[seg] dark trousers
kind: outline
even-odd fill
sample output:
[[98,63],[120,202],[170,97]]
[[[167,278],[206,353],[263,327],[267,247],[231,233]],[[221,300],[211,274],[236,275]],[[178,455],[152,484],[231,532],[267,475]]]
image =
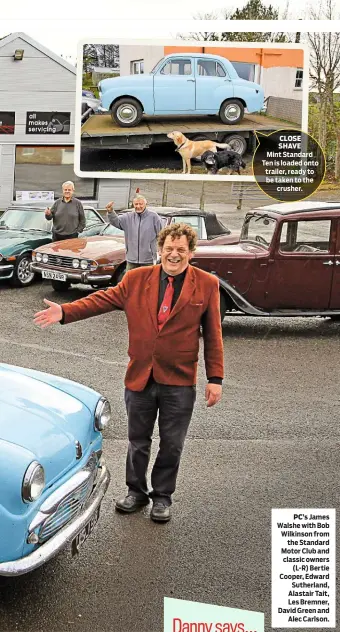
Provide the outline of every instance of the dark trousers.
[[[167,505],[171,505],[171,496],[175,490],[181,455],[185,439],[191,418],[196,397],[196,388],[192,386],[174,386],[158,384],[151,378],[143,391],[138,392],[125,389],[125,400],[128,417],[128,437],[129,441],[126,465],[126,482],[130,494],[140,498],[149,496],[155,501],[160,501]],[[151,474],[152,492],[148,493],[146,478],[150,455],[153,429],[157,416],[157,412],[160,439],[159,450]]]
[[78,237],[78,233],[74,233],[69,235],[63,235],[56,233],[53,230],[52,232],[52,241],[59,241]]

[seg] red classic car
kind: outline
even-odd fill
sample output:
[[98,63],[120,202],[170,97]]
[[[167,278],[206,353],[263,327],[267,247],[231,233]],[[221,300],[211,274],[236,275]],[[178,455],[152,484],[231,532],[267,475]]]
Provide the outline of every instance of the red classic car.
[[239,243],[233,245],[199,246],[191,263],[205,270],[216,274],[220,281],[221,315],[282,316],[313,316],[320,315],[340,318],[340,203],[303,202],[279,203],[255,209],[246,214],[242,229]]
[[[107,223],[99,235],[92,237],[82,237],[53,243],[37,248],[32,255],[31,270],[46,279],[50,279],[53,287],[57,291],[65,290],[73,283],[89,284],[93,287],[105,286],[115,284],[120,281],[125,271],[125,255],[124,232]],[[198,234],[199,244],[217,244],[236,243],[239,238],[239,232],[232,232],[217,219],[216,214],[212,212],[208,213],[198,209],[165,207],[147,207],[158,213],[164,220],[164,225],[176,222],[191,224]]]

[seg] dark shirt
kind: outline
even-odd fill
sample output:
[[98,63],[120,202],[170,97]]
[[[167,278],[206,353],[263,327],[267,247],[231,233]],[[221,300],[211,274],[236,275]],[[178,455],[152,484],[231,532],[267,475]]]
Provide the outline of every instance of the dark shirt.
[[[174,289],[174,293],[171,305],[170,311],[173,309],[180,295],[183,285],[187,270],[187,267],[181,274],[173,276],[174,280],[173,283]],[[168,275],[163,268],[161,269],[160,280],[159,292],[158,303],[158,312],[162,303],[168,282]],[[212,377],[208,379],[208,383],[213,383],[217,384],[222,385],[222,379],[218,377]]]
[[[182,273],[173,277],[174,281],[173,280],[174,293],[171,306],[170,312],[175,305],[180,295],[182,288],[185,276],[186,276],[187,268]],[[158,302],[158,306],[157,311],[159,311],[161,305],[164,298],[165,291],[168,284],[168,275],[162,268],[160,276],[160,282]]]

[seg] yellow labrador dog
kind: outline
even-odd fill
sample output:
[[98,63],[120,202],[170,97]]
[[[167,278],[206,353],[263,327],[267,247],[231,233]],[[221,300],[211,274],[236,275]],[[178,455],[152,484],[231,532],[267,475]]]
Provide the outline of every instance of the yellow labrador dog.
[[186,173],[186,168],[188,175],[191,171],[191,158],[196,158],[201,156],[206,151],[217,152],[217,148],[227,149],[232,150],[231,146],[227,143],[220,143],[210,140],[191,141],[179,131],[174,131],[167,134],[168,138],[172,139],[177,147],[176,151],[181,155],[183,163],[183,173]]

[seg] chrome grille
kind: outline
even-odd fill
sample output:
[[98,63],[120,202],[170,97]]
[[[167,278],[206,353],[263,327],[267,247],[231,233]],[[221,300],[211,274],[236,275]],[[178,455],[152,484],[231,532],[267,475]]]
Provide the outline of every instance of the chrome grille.
[[[49,253],[48,257],[48,261],[46,265],[54,265],[60,267],[66,267],[71,269],[74,270],[72,263],[73,259],[78,258],[79,262],[80,261],[82,260],[77,257],[68,257],[56,255],[50,255]],[[89,260],[87,263],[87,266],[88,270],[91,266]],[[40,264],[44,264],[41,260]]]
[[61,500],[53,514],[48,517],[41,526],[38,533],[39,543],[45,542],[58,532],[60,528],[75,518],[86,502],[91,494],[94,482],[95,472],[92,472],[88,478],[83,483],[73,490]]

